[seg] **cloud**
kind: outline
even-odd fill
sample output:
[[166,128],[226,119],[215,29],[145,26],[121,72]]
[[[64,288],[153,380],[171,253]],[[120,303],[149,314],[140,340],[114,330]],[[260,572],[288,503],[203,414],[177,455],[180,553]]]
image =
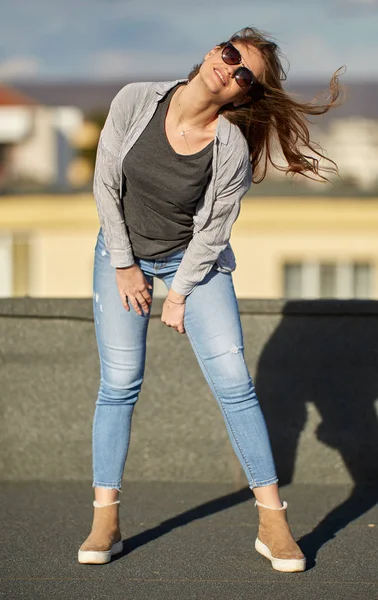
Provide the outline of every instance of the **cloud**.
[[345,65],[347,68],[346,75],[341,78],[342,81],[352,78],[355,80],[360,79],[369,79],[372,73],[377,73],[376,64],[376,56],[378,56],[378,44],[374,43],[359,48],[351,47],[347,49],[333,46],[329,40],[319,35],[314,34],[310,36],[300,36],[293,42],[290,48],[291,63],[290,74],[290,78],[312,78],[329,80],[334,72],[339,68]]
[[0,79],[5,80],[10,80],[18,78],[30,78],[39,74],[42,70],[42,66],[40,62],[37,58],[29,56],[18,56],[0,62]]
[[[234,0],[231,11],[229,0],[192,0],[185,2],[170,0],[69,0],[57,3],[52,0],[34,0],[24,4],[22,20],[17,11],[17,3],[8,3],[1,9],[0,32],[0,56],[4,57],[3,67],[6,73],[15,73],[15,78],[24,76],[110,79],[129,75],[155,78],[185,76],[190,68],[201,59],[212,46],[246,25],[254,25],[271,33],[291,62],[291,74],[304,74],[308,77],[328,74],[333,65],[350,64],[359,72],[370,70],[371,76],[378,77],[378,63],[372,59],[378,24],[378,0],[318,0],[317,4],[294,0]],[[365,50],[369,55],[358,65],[354,55],[361,61]]]
[[346,4],[353,5],[355,5],[359,7],[363,7],[364,6],[372,8],[378,8],[378,0],[346,0]]
[[341,18],[358,17],[365,18],[370,15],[378,16],[378,0],[333,0],[329,5],[330,13]]

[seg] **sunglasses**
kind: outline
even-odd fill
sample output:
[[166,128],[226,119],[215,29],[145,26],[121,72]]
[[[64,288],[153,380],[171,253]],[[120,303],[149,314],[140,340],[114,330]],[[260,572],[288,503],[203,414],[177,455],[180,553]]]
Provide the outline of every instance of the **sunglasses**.
[[[234,73],[234,77],[238,85],[243,89],[249,89],[247,95],[256,100],[258,100],[264,96],[264,86],[260,84],[251,70],[241,65]],[[222,60],[229,65],[236,65],[242,63],[242,58],[240,53],[237,48],[234,47],[230,41],[222,49]]]

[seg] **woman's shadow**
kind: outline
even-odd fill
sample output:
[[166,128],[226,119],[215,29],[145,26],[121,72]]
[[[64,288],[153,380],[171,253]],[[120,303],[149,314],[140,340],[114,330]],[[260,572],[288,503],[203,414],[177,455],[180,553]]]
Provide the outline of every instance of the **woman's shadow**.
[[[280,323],[265,345],[259,357],[254,383],[268,425],[281,486],[292,483],[296,462],[299,437],[307,423],[307,403],[314,403],[322,420],[316,432],[318,440],[338,451],[343,459],[354,486],[348,498],[323,518],[313,530],[298,542],[306,555],[308,568],[314,565],[317,551],[349,523],[373,507],[378,499],[378,423],[374,404],[378,397],[378,303],[367,301],[288,301],[285,305]],[[175,529],[252,499],[252,495],[248,487],[196,506],[124,541],[123,552],[115,560]],[[316,468],[316,464],[308,464],[308,470]]]
[[[378,303],[371,301],[289,301],[285,304],[282,320],[265,346],[259,358],[255,380],[256,390],[266,418],[281,485],[292,483],[296,461],[298,442],[307,420],[307,403],[314,403],[322,420],[316,431],[316,435],[319,441],[335,449],[340,453],[354,485],[349,497],[322,519],[320,523],[299,542],[308,559],[308,566],[314,565],[316,554],[319,548],[349,523],[363,514],[375,505],[378,499],[378,425],[375,404],[378,398]],[[317,468],[315,455],[313,464],[308,464],[308,470]]]

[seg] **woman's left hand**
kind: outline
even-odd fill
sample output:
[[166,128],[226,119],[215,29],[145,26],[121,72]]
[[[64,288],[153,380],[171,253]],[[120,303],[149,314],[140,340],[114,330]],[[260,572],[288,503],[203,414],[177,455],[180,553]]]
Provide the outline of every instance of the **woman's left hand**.
[[161,320],[164,323],[169,327],[171,327],[181,334],[185,333],[184,325],[185,305],[185,297],[178,297],[171,301],[168,295],[163,305]]

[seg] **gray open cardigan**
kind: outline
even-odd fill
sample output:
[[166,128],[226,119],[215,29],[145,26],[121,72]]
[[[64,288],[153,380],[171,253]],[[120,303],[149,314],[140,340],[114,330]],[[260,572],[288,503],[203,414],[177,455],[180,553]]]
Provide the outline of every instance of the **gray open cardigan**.
[[[193,237],[185,251],[182,261],[170,286],[178,293],[188,295],[204,278],[214,264],[219,271],[233,271],[236,267],[234,254],[229,243],[232,226],[239,214],[241,200],[251,185],[252,174],[247,143],[239,128],[220,115],[218,121],[214,144],[212,168],[212,176],[205,193],[198,205],[193,220]],[[147,83],[131,83],[122,88],[113,100],[98,145],[94,178],[94,193],[101,227],[113,267],[127,267],[135,262],[124,219],[122,203],[123,191],[123,180],[122,165],[124,157],[136,141],[153,116],[159,100],[173,87],[182,80],[169,82]],[[145,174],[148,178],[148,167]]]

